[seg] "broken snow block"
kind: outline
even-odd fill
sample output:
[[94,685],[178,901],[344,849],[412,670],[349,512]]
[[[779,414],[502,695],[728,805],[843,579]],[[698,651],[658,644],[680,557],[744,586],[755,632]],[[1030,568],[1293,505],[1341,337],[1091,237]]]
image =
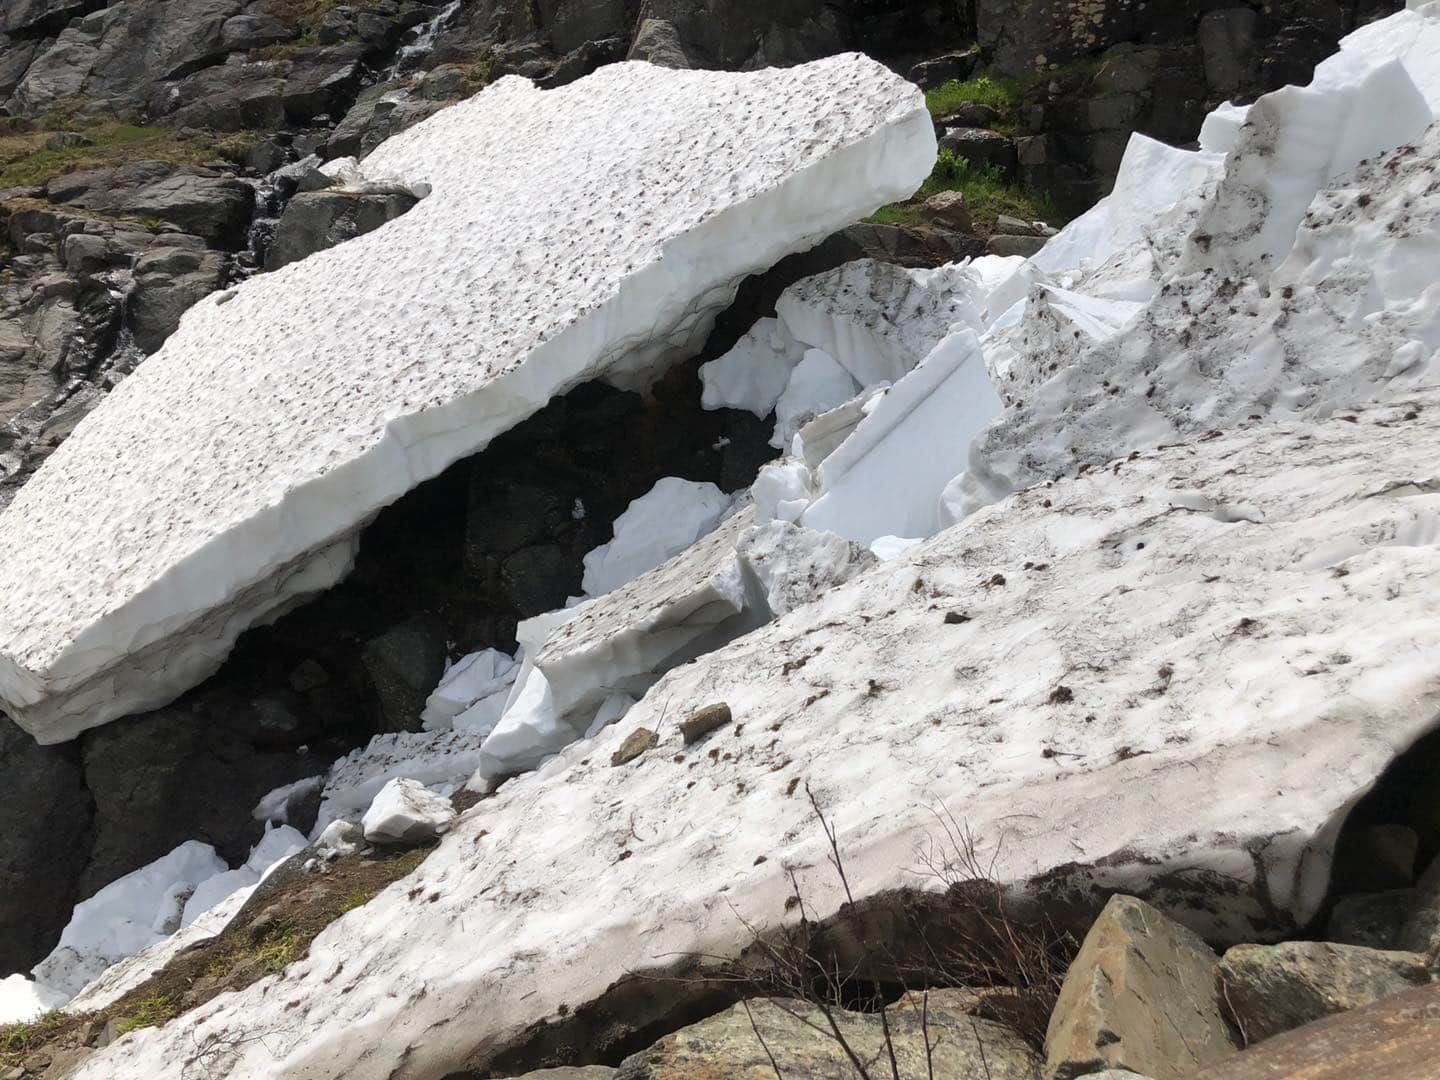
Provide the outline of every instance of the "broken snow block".
[[450,799],[432,792],[416,780],[402,778],[389,781],[375,798],[361,820],[365,837],[371,843],[416,845],[435,839],[448,827],[456,815]]
[[[873,60],[852,52],[789,68],[733,73],[614,63],[564,88],[542,91],[524,78],[505,78],[382,143],[358,167],[359,179],[429,191],[416,207],[384,227],[199,301],[160,350],[87,418],[0,516],[0,707],[42,743],[65,741],[90,727],[165,704],[216,670],[241,632],[340,580],[352,565],[360,529],[382,508],[539,410],[556,394],[596,377],[637,387],[699,349],[741,282],[887,204],[910,196],[934,167],[936,137],[921,91]],[[576,167],[575,131],[590,135],[584,168]]]
[[713,731],[732,722],[731,710],[727,704],[720,703],[706,706],[680,722],[680,729],[686,746],[692,745]]
[[1346,1011],[1431,982],[1424,955],[1321,942],[1299,941],[1272,945],[1238,945],[1227,951],[1219,965],[1222,996],[1245,1041],[1251,1044],[1334,1013]]
[[634,730],[625,738],[618,749],[611,755],[611,766],[619,766],[631,762],[658,744],[658,735],[653,731],[642,727]]
[[1087,934],[1080,952],[1068,970],[1045,1037],[1048,1080],[1066,1080],[1108,1068],[1124,1068],[1163,1080],[1178,1080],[1198,1067],[1233,1051],[1236,1046],[1220,1009],[1215,987],[1216,955],[1197,935],[1136,898],[1120,895],[1112,897]]

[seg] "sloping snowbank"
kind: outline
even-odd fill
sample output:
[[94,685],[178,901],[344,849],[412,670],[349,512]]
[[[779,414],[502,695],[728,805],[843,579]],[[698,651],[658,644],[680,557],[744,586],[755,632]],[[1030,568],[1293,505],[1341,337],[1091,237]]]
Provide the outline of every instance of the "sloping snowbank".
[[[973,829],[1003,880],[1139,892],[1219,939],[1283,934],[1316,911],[1341,817],[1386,765],[1431,724],[1440,702],[1440,551],[1433,545],[1440,508],[1433,448],[1440,433],[1440,390],[1319,422],[1262,426],[1165,450],[1020,494],[716,653],[672,672],[615,727],[563,753],[544,773],[517,779],[468,813],[413,877],[329,928],[287,973],[113,1044],[81,1069],[85,1078],[181,1076],[186,1058],[208,1048],[214,1076],[443,1076],[479,1044],[493,1045],[598,995],[617,977],[687,952],[732,953],[744,940],[740,917],[763,923],[781,917],[791,866],[822,917],[841,901],[799,782],[809,782],[831,813],[857,894],[922,882],[916,849],[931,833],[940,803]],[[675,725],[692,708],[724,700],[736,723],[688,752]],[[630,765],[611,767],[610,754],[638,726],[657,731],[660,745]],[[412,904],[410,891],[439,898]]]
[[344,576],[352,560],[356,532],[377,510],[585,379],[642,380],[672,357],[694,351],[740,280],[917,188],[934,163],[935,135],[920,92],[874,62],[853,53],[794,68],[735,74],[617,63],[563,89],[541,92],[521,78],[507,78],[384,143],[363,164],[367,173],[433,189],[411,212],[380,229],[196,304],[164,347],[86,419],[0,518],[0,704],[41,742],[59,742],[106,720],[158,706],[215,670],[240,632]]

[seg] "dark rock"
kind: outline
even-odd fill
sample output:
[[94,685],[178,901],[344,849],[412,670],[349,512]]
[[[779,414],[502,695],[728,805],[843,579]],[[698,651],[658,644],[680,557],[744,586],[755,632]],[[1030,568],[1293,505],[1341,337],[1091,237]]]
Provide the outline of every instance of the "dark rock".
[[73,173],[54,179],[46,186],[50,201],[90,210],[154,218],[177,225],[185,231],[217,244],[237,244],[244,234],[255,198],[252,187],[233,177],[203,175],[193,170],[177,171],[166,162],[150,161],[106,169]]
[[977,47],[963,52],[949,53],[914,65],[908,72],[907,78],[924,90],[931,90],[952,81],[967,81],[974,72],[980,60],[980,52]]
[[387,138],[431,115],[442,106],[442,102],[412,98],[397,83],[383,83],[363,90],[323,146],[325,155],[330,158],[344,156],[363,157]]
[[445,628],[434,617],[417,616],[365,644],[362,654],[363,662],[372,684],[380,715],[377,731],[419,731],[421,712],[428,696],[438,684],[444,669],[447,652]]
[[0,920],[0,975],[28,969],[49,953],[79,897],[78,882],[89,855],[94,803],[85,787],[78,750],[75,746],[40,747],[5,716],[0,715],[0,779],[5,793],[0,802]]
[[1197,37],[1203,54],[1206,79],[1212,91],[1223,98],[1233,95],[1252,84],[1258,69],[1258,40],[1261,18],[1258,12],[1249,7],[1235,7],[1208,13],[1200,19]]
[[1306,1080],[1354,1080],[1373,1077],[1416,1078],[1433,1075],[1435,1062],[1440,1059],[1440,987],[1432,986],[1407,991],[1355,1010],[1330,1016],[1268,1040],[1261,1045],[1224,1059],[1195,1074],[1191,1080],[1278,1080],[1302,1077]]
[[268,15],[260,14],[239,14],[228,19],[222,24],[221,37],[222,48],[228,52],[243,52],[289,41],[293,33],[278,20]]
[[1431,981],[1424,955],[1318,942],[1291,942],[1278,945],[1238,945],[1227,951],[1218,968],[1224,1003],[1248,1043],[1257,1042],[1331,1014],[1353,1009]]
[[1045,1038],[1048,1077],[1066,1080],[1107,1068],[1122,1068],[1169,1080],[1226,1055],[1235,1045],[1219,1006],[1215,985],[1218,958],[1198,936],[1134,897],[1113,896],[1086,935],[1080,951],[1067,972]]
[[1419,894],[1416,889],[1400,889],[1377,893],[1356,894],[1343,897],[1337,901],[1328,919],[1325,936],[1327,940],[1340,944],[1360,946],[1376,949],[1389,949],[1394,947],[1409,914],[1416,904]]
[[985,104],[972,102],[963,104],[955,110],[936,118],[936,124],[941,132],[949,128],[966,127],[988,129],[1001,118],[998,110]]
[[1416,883],[1414,903],[1396,939],[1397,946],[1402,949],[1428,953],[1440,946],[1440,858],[1435,858]]
[[587,42],[568,53],[562,58],[551,73],[537,82],[543,89],[551,89],[566,85],[592,73],[603,65],[619,62],[626,59],[627,45],[623,37],[612,37],[604,40]]
[[941,138],[939,145],[942,150],[947,150],[977,166],[992,166],[1006,173],[1013,173],[1018,161],[1013,140],[994,131],[980,128],[958,127],[948,129]]
[[87,732],[80,741],[86,784],[95,803],[94,844],[79,884],[83,896],[165,854],[188,839],[211,843],[232,866],[244,860],[263,829],[250,815],[260,798],[275,788],[324,771],[330,759],[291,750],[258,750],[255,737],[273,729],[284,710],[277,701],[237,701],[203,689],[166,708]]
[[79,132],[58,132],[48,137],[45,142],[45,149],[55,151],[75,147],[93,146],[93,140]]
[[843,51],[846,47],[847,28],[837,8],[810,0],[778,0],[764,4],[738,4],[725,0],[643,0],[638,22],[648,19],[667,21],[674,27],[683,51],[694,67],[730,70],[748,70],[768,66],[788,66]]
[[285,208],[265,260],[265,269],[272,270],[371,231],[400,216],[414,206],[418,199],[409,193],[363,194],[331,190],[301,192],[294,197]]
[[1029,235],[1015,235],[997,234],[990,238],[988,246],[989,253],[1000,256],[1016,256],[1032,257],[1042,249],[1046,238]]

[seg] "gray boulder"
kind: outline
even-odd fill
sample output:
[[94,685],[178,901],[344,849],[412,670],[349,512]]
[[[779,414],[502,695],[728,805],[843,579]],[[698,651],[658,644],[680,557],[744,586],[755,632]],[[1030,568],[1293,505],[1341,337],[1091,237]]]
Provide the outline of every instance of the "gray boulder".
[[1328,919],[1325,936],[1330,942],[1379,949],[1394,949],[1409,916],[1416,907],[1420,893],[1414,889],[1397,889],[1376,893],[1355,894],[1339,898]]
[[663,19],[648,18],[641,23],[626,58],[632,60],[643,60],[659,66],[675,69],[689,69],[694,66],[688,55],[673,23]]
[[419,720],[427,697],[434,689],[444,671],[447,650],[445,628],[434,618],[419,616],[389,630],[365,644],[362,650],[362,661],[372,684],[379,712],[375,730],[391,732],[419,730]]
[[362,91],[331,134],[324,148],[327,157],[363,157],[386,139],[433,114],[445,103],[440,100],[426,100],[414,97],[400,84],[391,82],[369,87]]
[[1328,1015],[1356,1008],[1431,982],[1424,955],[1320,942],[1290,942],[1277,945],[1238,945],[1227,951],[1218,968],[1223,1000],[1248,1044],[1254,1043]]
[[416,204],[418,198],[408,193],[363,194],[334,190],[300,192],[287,205],[278,223],[274,240],[266,255],[265,269],[273,270],[357,236],[365,234],[402,215]]
[[1066,1080],[1109,1068],[1123,1068],[1165,1080],[1179,1080],[1197,1068],[1231,1053],[1236,1046],[1220,1008],[1215,988],[1217,956],[1197,935],[1136,898],[1118,895],[1111,898],[1087,934],[1067,973],[1045,1037],[1047,1078]]
[[160,219],[214,244],[238,245],[247,227],[254,201],[253,187],[235,178],[191,169],[179,169],[164,161],[143,161],[122,166],[64,175],[51,181],[46,189],[50,202],[106,213],[117,213]]
[[134,265],[134,286],[130,295],[128,308],[129,322],[137,346],[146,353],[153,353],[178,326],[183,313],[205,296],[221,287],[225,282],[228,260],[220,253],[206,247],[197,237],[173,236],[148,250]]
[[[856,1074],[839,1041],[827,1031],[829,1022],[818,1007],[799,1000],[780,998],[750,1000],[665,1037],[649,1048],[625,1059],[615,1074],[616,1080],[679,1080],[696,1077],[758,1077],[779,1074],[789,1080],[841,1080]],[[934,1058],[928,1065],[920,1004],[907,998],[886,1010],[901,1077],[984,1077],[990,1080],[1039,1080],[1041,1062],[1032,1048],[1014,1032],[996,1023],[967,1014],[969,998],[963,991],[931,991],[924,1015]],[[853,1050],[866,1062],[886,1059],[880,1016],[872,1013],[857,1013],[836,1009],[833,1013],[836,1025]]]

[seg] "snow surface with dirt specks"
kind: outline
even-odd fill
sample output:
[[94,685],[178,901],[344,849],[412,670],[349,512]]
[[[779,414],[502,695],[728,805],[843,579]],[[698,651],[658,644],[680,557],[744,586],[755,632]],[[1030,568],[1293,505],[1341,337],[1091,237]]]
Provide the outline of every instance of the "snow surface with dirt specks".
[[340,579],[352,564],[357,530],[383,506],[533,413],[555,395],[596,376],[637,383],[676,356],[694,354],[743,279],[916,189],[933,166],[936,137],[921,92],[872,60],[849,53],[788,69],[741,73],[669,70],[642,63],[615,64],[560,90],[541,91],[522,78],[508,77],[385,142],[364,161],[364,172],[433,189],[414,209],[385,227],[199,302],[158,352],[81,424],[0,517],[0,704],[40,742],[58,742],[103,722],[164,704],[217,669],[239,632]]

